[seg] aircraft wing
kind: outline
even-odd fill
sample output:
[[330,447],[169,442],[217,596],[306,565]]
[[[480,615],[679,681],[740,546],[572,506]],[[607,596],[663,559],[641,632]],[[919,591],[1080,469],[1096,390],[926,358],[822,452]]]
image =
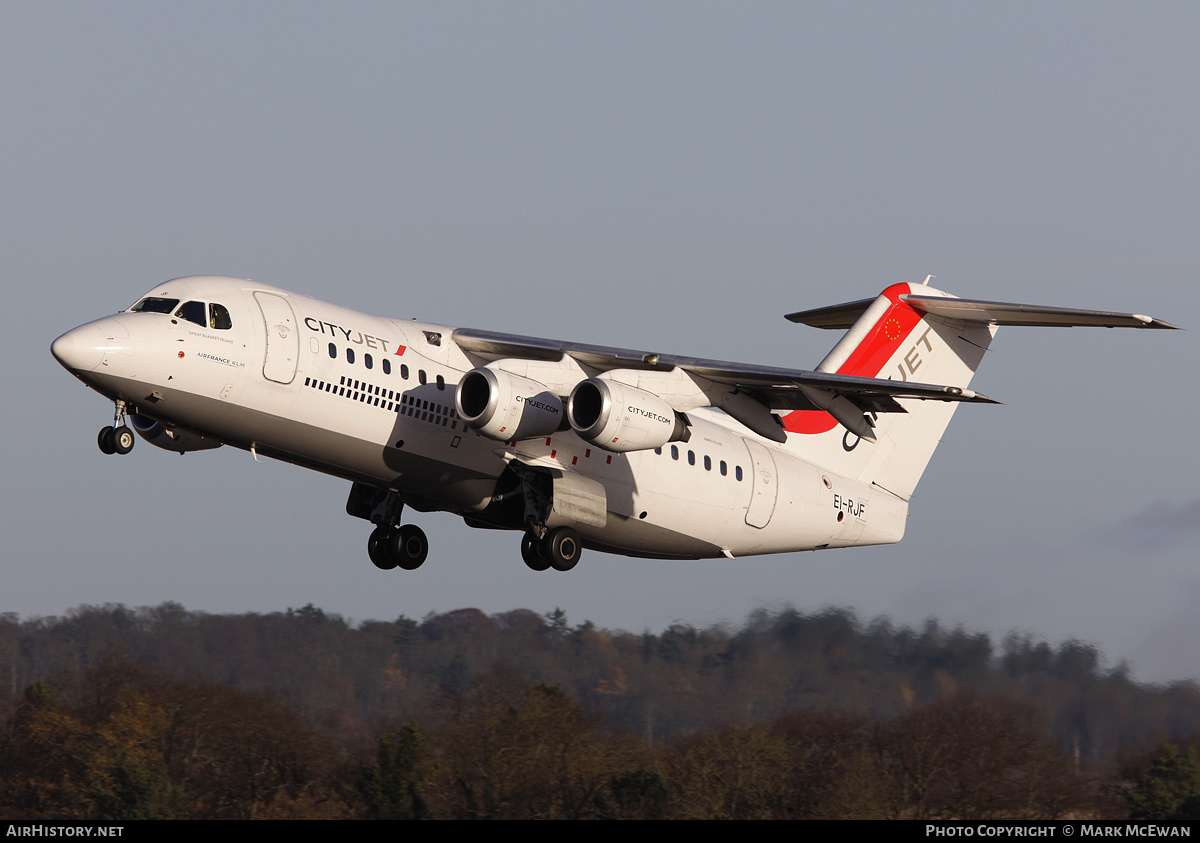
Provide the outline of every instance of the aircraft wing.
[[460,328],[453,332],[453,339],[465,352],[489,360],[509,357],[553,361],[568,357],[598,373],[618,369],[667,372],[679,369],[703,379],[751,395],[769,409],[790,410],[826,409],[813,401],[813,390],[845,397],[864,412],[906,412],[895,399],[899,398],[986,403],[999,403],[982,394],[956,387],[754,365],[520,336],[487,331]]
[[845,375],[812,371],[792,370],[708,360],[696,360],[680,365],[684,370],[717,383],[725,384],[756,395],[773,409],[824,409],[813,404],[804,388],[822,390],[844,396],[865,412],[906,412],[894,399],[903,398],[980,403],[1000,403],[980,393],[958,387]]

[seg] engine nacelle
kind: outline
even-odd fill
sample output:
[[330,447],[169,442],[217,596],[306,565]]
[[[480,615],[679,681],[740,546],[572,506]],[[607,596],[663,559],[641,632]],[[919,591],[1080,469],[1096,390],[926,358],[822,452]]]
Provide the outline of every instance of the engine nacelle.
[[656,448],[673,441],[686,441],[689,435],[686,418],[655,394],[621,383],[600,378],[590,378],[577,384],[569,397],[567,415],[569,423],[579,436],[591,444],[609,451],[624,452]]
[[130,424],[137,433],[148,442],[158,447],[182,454],[191,451],[207,450],[221,447],[222,443],[190,433],[171,428],[151,418],[133,413],[129,418]]
[[518,440],[549,435],[565,427],[562,400],[541,383],[489,367],[480,367],[470,371],[460,379],[455,396],[456,410],[466,425],[491,438],[501,441]]

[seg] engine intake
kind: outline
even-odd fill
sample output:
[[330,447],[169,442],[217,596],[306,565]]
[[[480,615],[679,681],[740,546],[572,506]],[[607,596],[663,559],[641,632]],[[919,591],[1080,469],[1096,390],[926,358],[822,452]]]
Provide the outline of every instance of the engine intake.
[[624,452],[656,448],[673,441],[687,441],[690,434],[686,417],[654,394],[619,382],[598,378],[590,378],[577,384],[570,395],[567,412],[568,421],[578,435],[591,444],[609,451]]
[[542,383],[488,367],[480,367],[470,371],[460,379],[455,396],[456,410],[466,425],[491,438],[501,441],[518,440],[548,435],[564,428],[563,402]]

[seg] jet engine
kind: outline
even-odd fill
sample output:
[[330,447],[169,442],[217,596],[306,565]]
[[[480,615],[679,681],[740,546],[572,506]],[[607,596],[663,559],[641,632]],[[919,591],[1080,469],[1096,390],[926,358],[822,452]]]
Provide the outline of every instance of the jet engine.
[[673,441],[687,441],[689,434],[687,419],[656,395],[622,383],[600,378],[591,378],[577,383],[569,398],[567,413],[569,423],[579,436],[591,444],[609,451],[624,452],[656,448]]
[[542,383],[489,367],[480,367],[467,372],[459,382],[455,396],[457,412],[466,425],[491,438],[501,441],[518,440],[548,435],[565,428],[562,401]]
[[156,420],[137,414],[133,414],[128,418],[132,427],[146,441],[160,448],[181,453],[218,448],[223,443],[169,427]]

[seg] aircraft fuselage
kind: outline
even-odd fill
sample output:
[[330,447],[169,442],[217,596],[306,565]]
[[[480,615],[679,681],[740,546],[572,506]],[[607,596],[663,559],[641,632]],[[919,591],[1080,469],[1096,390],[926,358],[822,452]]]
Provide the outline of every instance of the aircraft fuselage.
[[[748,432],[723,412],[708,407],[688,410],[688,439],[646,449],[618,453],[587,443],[565,423],[546,435],[502,442],[467,426],[455,406],[456,385],[481,362],[453,341],[453,327],[372,316],[250,281],[205,276],[174,280],[151,291],[138,307],[82,326],[55,340],[54,355],[77,377],[139,418],[158,421],[172,432],[164,447],[187,441],[227,444],[395,493],[412,509],[452,511],[477,526],[523,529],[520,486],[514,485],[513,469],[579,477],[587,489],[602,488],[603,514],[572,521],[585,546],[629,555],[668,558],[734,556],[900,541],[907,512],[906,500],[807,462],[790,450]],[[547,383],[562,396],[589,373],[573,358],[557,360],[492,360],[494,368]]]

